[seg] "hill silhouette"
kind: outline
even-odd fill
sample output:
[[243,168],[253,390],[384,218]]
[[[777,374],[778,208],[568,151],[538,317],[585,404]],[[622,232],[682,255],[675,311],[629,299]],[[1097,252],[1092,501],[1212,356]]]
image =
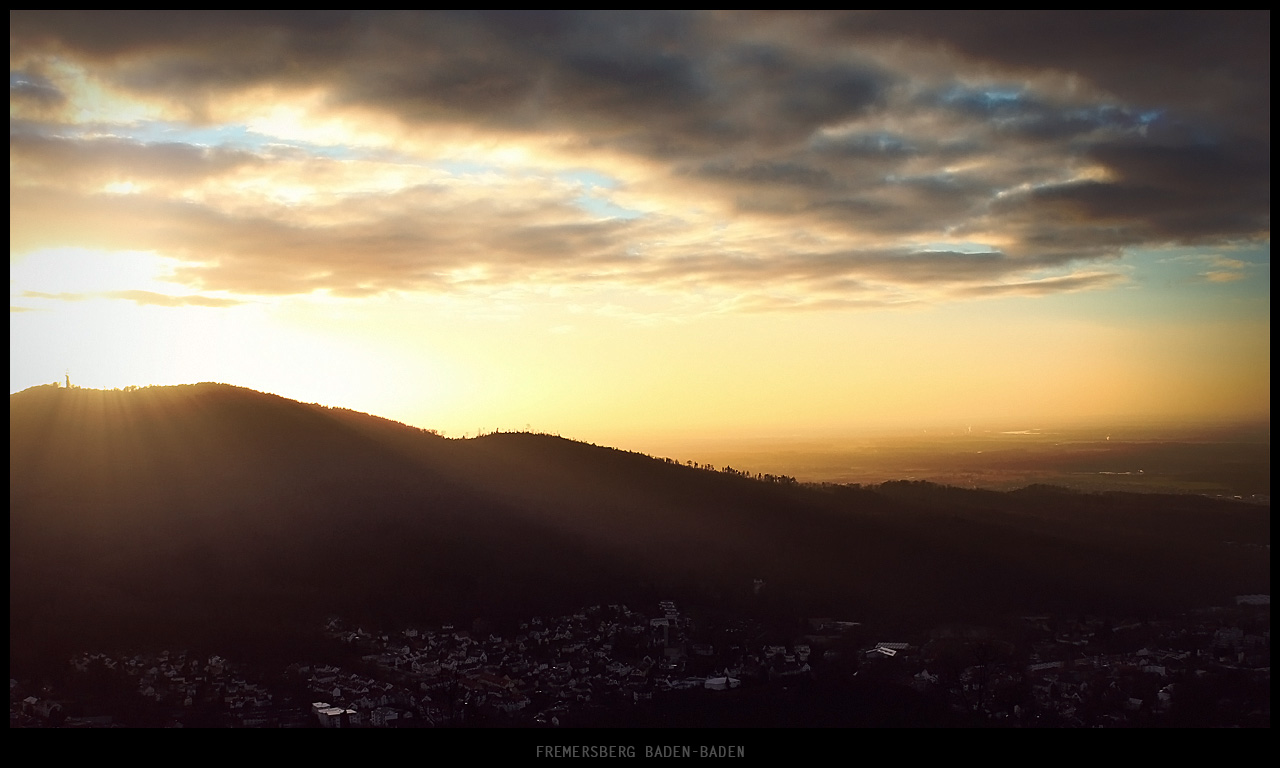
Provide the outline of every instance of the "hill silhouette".
[[362,413],[307,404],[226,384],[201,384],[118,391],[37,387],[10,396],[11,664],[87,647],[151,643],[268,648],[293,642],[333,614],[389,624],[527,615],[597,603],[668,599],[715,605],[720,610],[844,616],[920,625],[1038,611],[1145,613],[1223,602],[1243,592],[1269,592],[1269,509],[1191,496],[1085,494],[1038,486],[1007,494],[904,482],[871,487],[807,487],[688,467],[634,453],[538,434],[506,433],[456,440]]

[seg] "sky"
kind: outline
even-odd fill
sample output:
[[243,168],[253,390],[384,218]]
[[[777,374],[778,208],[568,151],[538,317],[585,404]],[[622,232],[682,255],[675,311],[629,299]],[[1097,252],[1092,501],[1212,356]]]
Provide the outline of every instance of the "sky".
[[693,437],[792,437],[873,429],[1036,428],[1065,423],[1270,419],[1269,12],[563,12],[10,12],[10,392],[57,380],[97,388],[217,381],[383,416],[454,436],[527,429],[627,448]]

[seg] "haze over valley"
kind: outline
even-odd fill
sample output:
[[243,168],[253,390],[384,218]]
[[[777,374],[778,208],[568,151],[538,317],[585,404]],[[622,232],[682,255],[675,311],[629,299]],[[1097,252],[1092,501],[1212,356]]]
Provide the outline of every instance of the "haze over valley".
[[1009,490],[1040,483],[1090,491],[1119,490],[1206,494],[1269,502],[1270,482],[1269,424],[1177,425],[1161,424],[1141,426],[1070,426],[1056,429],[1000,430],[966,428],[922,429],[910,433],[886,430],[874,435],[848,436],[668,440],[643,450],[660,455],[693,456],[718,467],[733,466],[751,471],[794,476],[800,481],[818,483],[879,483],[892,480],[922,480],[954,486]]

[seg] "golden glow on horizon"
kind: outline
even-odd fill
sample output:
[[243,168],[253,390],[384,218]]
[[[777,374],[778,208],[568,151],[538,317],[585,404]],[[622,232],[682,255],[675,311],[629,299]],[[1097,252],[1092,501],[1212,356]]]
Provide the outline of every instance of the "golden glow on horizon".
[[[484,429],[533,429],[614,442],[671,434],[788,434],[839,429],[851,431],[956,421],[1069,422],[1092,418],[1169,419],[1267,417],[1269,375],[1250,368],[1249,361],[1269,357],[1269,340],[1263,327],[1223,344],[1228,328],[1129,328],[1011,318],[966,307],[848,316],[831,313],[762,317],[723,316],[649,326],[596,314],[575,316],[551,301],[513,305],[510,310],[476,314],[464,299],[387,298],[375,309],[354,300],[323,297],[264,299],[234,307],[150,306],[100,296],[74,302],[43,302],[52,308],[11,315],[11,342],[56,376],[68,359],[85,387],[220,380],[305,401],[350,407],[458,436]],[[159,286],[165,260],[139,254],[107,279],[87,271],[56,272],[55,292],[106,292],[123,285]],[[1189,356],[1204,363],[1188,369]]]

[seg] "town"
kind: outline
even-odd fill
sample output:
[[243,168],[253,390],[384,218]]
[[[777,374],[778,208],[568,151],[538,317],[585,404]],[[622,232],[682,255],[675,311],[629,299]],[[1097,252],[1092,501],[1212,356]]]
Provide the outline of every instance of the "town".
[[946,625],[914,637],[874,637],[861,622],[822,618],[798,619],[792,627],[771,627],[756,618],[709,622],[667,600],[643,612],[623,605],[596,605],[562,616],[530,617],[509,634],[478,618],[468,628],[446,624],[387,632],[368,630],[333,617],[323,628],[333,659],[299,661],[277,671],[250,667],[220,656],[173,650],[124,656],[89,651],[71,659],[60,680],[10,681],[10,727],[318,727],[345,728],[431,727],[588,727],[600,725],[668,726],[662,712],[712,711],[735,697],[748,697],[766,708],[771,700],[802,701],[835,685],[873,685],[862,690],[899,690],[921,702],[922,711],[946,711],[948,724],[1005,727],[1269,726],[1269,595],[1241,595],[1233,606],[1205,609],[1169,619],[1113,620],[1103,617],[1023,616],[998,627]]

